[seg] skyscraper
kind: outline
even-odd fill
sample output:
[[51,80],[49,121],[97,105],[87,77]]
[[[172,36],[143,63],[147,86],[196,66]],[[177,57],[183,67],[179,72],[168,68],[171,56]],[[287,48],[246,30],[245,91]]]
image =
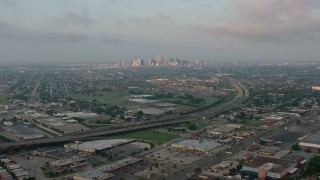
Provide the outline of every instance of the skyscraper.
[[158,55],[157,58],[157,63],[160,67],[160,65],[165,65],[164,57],[160,55]]

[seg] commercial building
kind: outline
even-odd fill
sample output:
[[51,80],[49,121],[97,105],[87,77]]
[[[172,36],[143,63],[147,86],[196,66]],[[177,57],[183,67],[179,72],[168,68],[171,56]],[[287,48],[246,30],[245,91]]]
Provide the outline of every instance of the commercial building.
[[174,147],[180,149],[194,151],[207,152],[212,150],[220,146],[220,144],[215,141],[206,139],[187,139],[170,145],[172,146],[170,147]]
[[242,170],[241,170],[244,175],[247,175],[253,177],[257,177],[264,180],[267,179],[283,179],[289,175],[295,173],[303,162],[304,162],[304,158],[305,157],[292,154],[289,154],[279,159],[270,157],[257,156],[252,160],[244,164]]
[[71,149],[89,153],[94,153],[95,151],[99,151],[112,148],[118,146],[136,141],[133,139],[112,139],[108,140],[102,140],[83,142],[79,142],[79,141],[75,143],[63,145],[67,149]]
[[74,180],[93,180],[91,179],[102,180],[108,179],[114,176],[110,173],[113,171],[118,169],[123,168],[130,165],[133,165],[143,160],[139,158],[130,157],[128,158],[122,159],[118,161],[102,166],[98,168],[93,169],[77,174],[74,176],[73,177]]
[[302,138],[300,138],[299,146],[304,149],[309,149],[314,152],[317,152],[318,153],[320,149],[320,131],[317,131],[316,133],[308,135],[309,136],[305,136]]
[[72,167],[86,165],[87,163],[85,158],[81,156],[75,156],[67,159],[63,159],[50,162],[49,165],[54,168],[68,167]]

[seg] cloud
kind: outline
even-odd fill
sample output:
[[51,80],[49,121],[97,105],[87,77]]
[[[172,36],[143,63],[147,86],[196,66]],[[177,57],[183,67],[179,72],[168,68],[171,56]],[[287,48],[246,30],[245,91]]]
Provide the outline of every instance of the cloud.
[[158,13],[148,17],[144,17],[132,16],[125,18],[116,18],[114,19],[117,25],[122,26],[128,23],[131,23],[139,25],[155,25],[159,23],[173,23],[173,21],[171,17],[163,13],[159,13],[161,12]]
[[169,22],[171,22],[172,24],[173,21],[171,17],[167,15],[162,13],[158,13],[157,16],[160,21]]
[[215,35],[222,35],[232,36],[253,41],[278,42],[294,42],[307,41],[320,42],[319,36],[320,22],[320,15],[319,11],[320,7],[320,0],[314,0],[257,0],[253,1],[245,0],[231,0],[229,8],[233,13],[228,19],[221,23],[209,23],[197,25],[195,27],[196,29]]
[[79,13],[73,12],[68,12],[62,15],[61,17],[55,18],[55,23],[60,27],[67,27],[72,26],[70,27],[76,26],[80,26],[84,27],[87,26],[91,26],[97,24],[97,22],[91,17],[87,11],[83,10],[83,11]]
[[11,8],[15,8],[17,5],[16,1],[14,0],[0,0],[0,5],[4,5]]
[[124,40],[113,34],[103,33],[87,33],[72,31],[43,31],[31,30],[16,26],[9,23],[3,22],[0,21],[0,40],[4,40],[12,42],[18,42],[22,43],[26,42],[39,43],[70,43],[88,41],[96,41],[104,43],[115,43],[124,42]]

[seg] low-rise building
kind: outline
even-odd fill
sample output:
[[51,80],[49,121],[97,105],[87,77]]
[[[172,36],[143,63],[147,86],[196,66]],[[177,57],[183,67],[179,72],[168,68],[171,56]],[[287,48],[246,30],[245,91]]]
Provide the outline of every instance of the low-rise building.
[[314,152],[318,153],[320,150],[320,131],[315,132],[317,133],[311,134],[309,135],[299,139],[300,140],[299,145],[302,149],[309,149]]
[[79,173],[73,176],[73,179],[76,180],[93,180],[91,179],[102,180],[108,179],[114,176],[113,175],[111,172],[118,169],[123,168],[127,166],[133,165],[143,160],[139,158],[130,157],[128,158],[122,159],[118,161],[108,164],[102,166],[97,168],[91,169],[87,171]]
[[94,153],[94,152],[112,148],[118,146],[136,141],[133,139],[110,139],[108,140],[102,140],[83,142],[77,141],[76,143],[68,144],[64,145],[65,148],[89,153]]
[[287,175],[295,173],[303,162],[304,158],[305,157],[301,156],[289,154],[285,156],[280,159],[270,157],[256,156],[255,158],[248,162],[244,164],[242,170],[241,170],[244,175],[248,175],[262,179],[284,179]]
[[220,146],[220,144],[215,141],[207,139],[187,139],[173,144],[171,144],[171,147],[179,148],[180,149],[194,151],[207,152],[212,150]]

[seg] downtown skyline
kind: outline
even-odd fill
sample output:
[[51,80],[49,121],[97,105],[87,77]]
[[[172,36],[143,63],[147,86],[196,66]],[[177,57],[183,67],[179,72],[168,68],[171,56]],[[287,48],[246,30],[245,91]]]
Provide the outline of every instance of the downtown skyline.
[[38,0],[23,1],[19,0],[0,0],[0,63],[27,63],[31,62],[52,63],[64,62],[69,63],[105,63],[124,59],[129,60],[140,58],[152,58],[159,54],[163,55],[166,59],[176,57],[188,60],[200,59],[217,62],[270,61],[283,61],[318,62],[320,53],[317,48],[320,42],[320,2],[316,0],[285,0],[281,1],[271,0],[258,0],[253,2],[248,0],[221,0],[217,1],[203,0],[199,1],[191,0],[164,1],[146,0],[110,0],[106,1],[98,0],[93,1],[77,0],[42,1]]

